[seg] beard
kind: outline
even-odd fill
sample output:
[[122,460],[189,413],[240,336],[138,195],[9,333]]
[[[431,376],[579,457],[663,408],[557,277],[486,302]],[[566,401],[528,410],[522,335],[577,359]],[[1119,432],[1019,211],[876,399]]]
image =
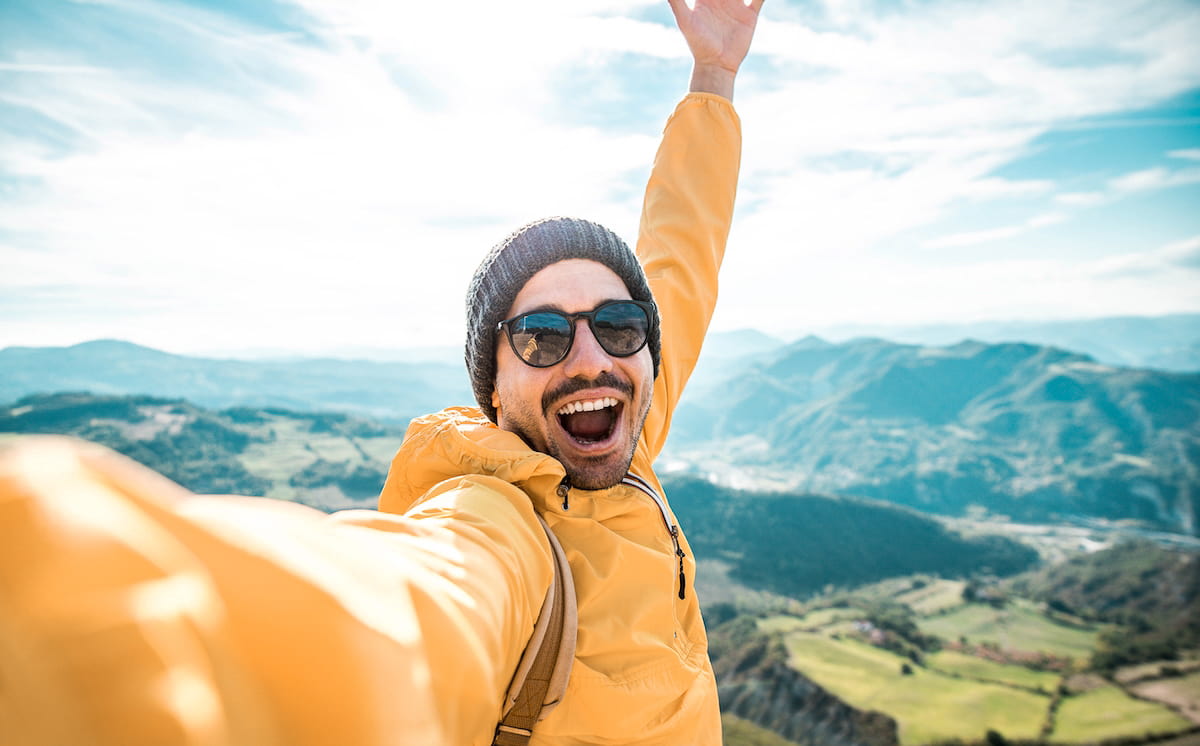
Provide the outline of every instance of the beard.
[[[595,380],[570,379],[541,398],[539,411],[529,400],[505,402],[501,395],[501,408],[504,418],[504,428],[517,434],[533,449],[551,456],[562,464],[572,487],[587,490],[605,489],[620,483],[628,472],[651,402],[649,392],[640,403],[634,395],[634,386],[605,372]],[[569,436],[559,422],[557,414],[550,409],[553,403],[575,392],[598,387],[610,387],[626,393],[631,401],[623,406],[617,417],[621,419],[622,436],[627,442],[619,443],[605,453],[593,456],[574,449],[568,440]],[[637,407],[637,411],[630,413],[625,411],[625,407]]]

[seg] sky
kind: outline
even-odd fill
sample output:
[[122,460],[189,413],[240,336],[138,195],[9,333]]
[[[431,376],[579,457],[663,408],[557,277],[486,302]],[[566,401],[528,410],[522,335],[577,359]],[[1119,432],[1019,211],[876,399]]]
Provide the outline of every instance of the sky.
[[[633,244],[646,179],[663,123],[687,88],[691,60],[665,0],[363,1],[0,0],[0,345],[60,346],[98,338],[123,339],[175,352],[255,356],[275,353],[345,354],[461,344],[464,288],[488,247],[528,220],[559,213],[597,219]],[[818,1],[768,0],[734,94],[745,137],[739,192],[713,329],[756,328],[787,339],[844,325],[893,325],[1000,320],[1055,320],[1200,311],[1200,32],[1200,2],[1175,0]]]

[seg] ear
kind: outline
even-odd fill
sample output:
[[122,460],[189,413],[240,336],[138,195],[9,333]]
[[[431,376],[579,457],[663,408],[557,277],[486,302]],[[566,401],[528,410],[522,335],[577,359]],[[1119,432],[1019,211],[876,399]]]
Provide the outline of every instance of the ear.
[[497,391],[494,388],[491,397],[491,405],[497,413],[497,417],[498,419],[501,408],[500,399]]

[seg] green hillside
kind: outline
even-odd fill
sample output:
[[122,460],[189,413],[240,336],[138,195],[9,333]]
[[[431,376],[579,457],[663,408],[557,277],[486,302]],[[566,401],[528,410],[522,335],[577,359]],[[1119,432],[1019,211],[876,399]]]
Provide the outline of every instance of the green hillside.
[[728,489],[695,478],[675,477],[664,480],[664,487],[697,555],[712,559],[720,558],[732,564],[731,577],[746,585],[791,597],[804,597],[829,585],[850,587],[890,577],[927,571],[954,577],[982,573],[1010,575],[1030,567],[1038,558],[1035,551],[1015,541],[996,536],[963,538],[918,512],[879,502],[798,494],[751,493]]
[[[1200,731],[1200,649],[1181,653],[1180,660],[1128,667],[1107,678],[1088,671],[1097,665],[1106,640],[1132,633],[1130,626],[1086,622],[1014,594],[1015,583],[991,586],[985,601],[970,601],[962,583],[925,577],[899,578],[845,592],[817,596],[787,612],[734,616],[725,608],[710,609],[711,647],[725,711],[782,735],[818,729],[831,720],[845,726],[870,713],[894,722],[893,736],[881,733],[849,741],[864,746],[899,742],[900,746],[992,746],[999,744],[1046,746],[1167,743]],[[899,599],[923,599],[958,590],[958,604],[917,612]],[[1130,570],[1117,553],[1100,554],[1092,563],[1127,581]],[[795,714],[781,718],[783,709]]]
[[263,496],[298,501],[323,509],[359,506],[378,497],[390,459],[403,438],[403,428],[337,413],[301,413],[278,408],[208,410],[180,399],[164,399],[146,396],[101,396],[79,393],[27,396],[8,408],[0,408],[0,433],[72,435],[105,445],[136,460],[197,493]]
[[701,474],[714,473],[797,491],[872,497],[946,515],[987,512],[1030,522],[1053,522],[1095,517],[1190,534],[1200,531],[1200,492],[1194,489],[1200,469],[1200,375],[1102,366],[1086,356],[1047,347],[969,342],[941,348],[912,346],[871,339],[835,345],[807,339],[777,351],[768,361],[753,365],[705,392],[697,392],[679,412],[667,456]]
[[1049,608],[1060,613],[1097,621],[1123,625],[1121,630],[1103,636],[1096,654],[1095,666],[1108,670],[1145,660],[1176,658],[1186,650],[1200,648],[1200,554],[1167,549],[1146,541],[1132,541],[1092,554],[1077,556],[1063,563],[1043,568],[1012,581],[1014,592],[1048,603]]

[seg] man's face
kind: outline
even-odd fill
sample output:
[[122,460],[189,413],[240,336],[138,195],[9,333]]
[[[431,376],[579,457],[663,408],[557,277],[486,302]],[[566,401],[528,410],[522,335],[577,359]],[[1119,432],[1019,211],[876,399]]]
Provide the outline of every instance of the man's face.
[[[497,375],[492,400],[500,427],[518,434],[535,449],[551,455],[564,465],[573,486],[585,489],[602,489],[619,483],[627,471],[650,403],[653,380],[652,358],[647,346],[630,357],[612,357],[597,343],[586,320],[576,320],[573,344],[564,360],[547,368],[530,367],[515,355],[502,331],[497,342]],[[549,265],[534,275],[517,295],[505,318],[536,310],[551,309],[569,313],[590,311],[605,301],[632,298],[620,277],[600,262],[572,258]],[[582,404],[591,409],[578,412]]]

